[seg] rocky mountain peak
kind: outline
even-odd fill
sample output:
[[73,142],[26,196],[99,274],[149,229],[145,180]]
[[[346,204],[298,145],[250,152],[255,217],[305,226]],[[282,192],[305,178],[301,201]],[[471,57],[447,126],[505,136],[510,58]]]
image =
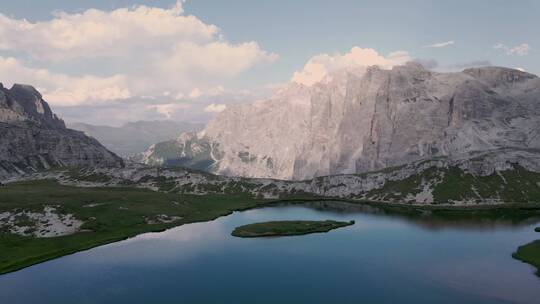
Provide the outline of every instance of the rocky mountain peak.
[[65,128],[65,123],[53,113],[47,102],[44,101],[41,94],[31,85],[14,84],[10,90],[0,86],[0,106],[4,109],[0,109],[0,115],[3,115],[0,120],[5,121],[33,122],[47,128]]
[[464,70],[463,73],[471,76],[493,87],[507,86],[526,82],[530,80],[539,78],[536,75],[521,71],[520,70],[501,67],[489,66],[491,67],[484,67],[472,68]]
[[[290,86],[288,92],[271,99],[228,109],[214,118],[197,137],[187,135],[176,143],[182,147],[195,138],[216,149],[203,154],[183,149],[182,155],[191,153],[195,158],[210,155],[215,171],[222,174],[287,179],[307,179],[317,176],[367,172],[437,158],[472,158],[479,153],[503,149],[540,149],[540,81],[537,76],[517,70],[497,67],[476,68],[454,73],[440,73],[427,70],[419,63],[411,62],[401,66],[396,66],[389,70],[375,66],[366,68],[362,73],[343,73],[330,81],[322,82],[309,87]],[[159,159],[159,151],[156,149],[147,157]]]
[[82,132],[76,131],[66,128],[64,122],[55,115],[47,103],[43,99],[41,94],[32,86],[16,84],[10,90],[0,85],[0,178],[17,174],[32,172],[41,169],[66,166],[76,167],[93,166],[112,166],[116,167],[124,165],[122,159],[106,149],[96,140],[87,136]]
[[424,66],[420,63],[414,61],[410,61],[402,65],[398,65],[393,67],[392,70],[394,71],[398,71],[404,73],[413,74],[430,74],[430,71],[424,68]]

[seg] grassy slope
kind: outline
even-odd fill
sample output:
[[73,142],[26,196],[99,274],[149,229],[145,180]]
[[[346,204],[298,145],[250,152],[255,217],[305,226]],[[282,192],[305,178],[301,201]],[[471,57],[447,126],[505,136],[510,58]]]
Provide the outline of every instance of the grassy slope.
[[325,232],[342,227],[353,225],[355,221],[345,222],[327,220],[325,221],[275,221],[249,224],[235,228],[231,235],[239,237],[257,237],[280,236],[301,235],[313,233]]
[[540,239],[519,247],[517,251],[513,255],[514,258],[535,266],[537,269],[536,275],[540,276]]
[[[81,188],[62,186],[52,181],[34,181],[12,184],[0,188],[0,212],[19,210],[42,210],[44,205],[57,205],[60,212],[73,214],[85,223],[81,229],[90,230],[72,235],[52,238],[42,238],[22,237],[0,231],[0,273],[10,272],[40,262],[100,245],[124,239],[144,232],[159,231],[186,223],[211,220],[237,210],[255,207],[265,203],[243,195],[214,195],[200,196],[155,192],[131,187],[115,188]],[[183,218],[172,223],[148,224],[146,219],[154,219],[161,214]],[[100,204],[90,208],[83,206],[90,204]]]
[[488,176],[476,177],[456,167],[444,168],[431,168],[418,175],[415,175],[399,181],[389,181],[380,189],[373,190],[368,193],[368,197],[379,197],[391,201],[399,201],[406,198],[409,194],[413,196],[421,192],[423,186],[423,182],[429,181],[440,180],[441,181],[432,187],[435,204],[452,204],[453,201],[462,201],[466,200],[480,202],[491,199],[506,202],[540,202],[540,173],[531,172],[517,166],[514,170],[501,171]]
[[[71,253],[127,238],[144,232],[159,231],[175,226],[198,221],[207,221],[227,214],[232,211],[268,205],[271,201],[254,198],[245,194],[240,194],[250,183],[227,184],[227,194],[200,196],[169,192],[175,185],[174,181],[159,176],[160,180],[157,184],[162,192],[155,192],[128,186],[115,188],[79,188],[60,185],[52,181],[36,181],[11,184],[0,188],[0,212],[18,210],[42,210],[44,205],[59,205],[59,211],[63,213],[71,213],[85,222],[82,228],[90,231],[68,236],[44,239],[16,236],[0,231],[0,273],[12,271],[40,262]],[[411,208],[404,205],[402,211],[408,214],[416,208],[426,209],[437,208],[437,204],[480,194],[484,197],[496,197],[512,202],[540,202],[540,175],[522,170],[502,172],[503,176],[495,175],[477,178],[468,175],[457,169],[445,169],[444,181],[436,186],[433,193],[437,203],[433,205]],[[390,182],[379,192],[388,193],[416,193],[421,186],[423,179],[440,176],[440,172],[427,170],[422,176],[417,176],[398,182]],[[455,213],[455,218],[460,220],[469,216],[479,217],[471,208],[463,207],[466,211],[441,210],[445,218]],[[161,214],[183,218],[172,223],[148,224],[145,219],[154,219]],[[496,217],[513,218],[513,211],[519,212],[520,206],[507,205],[509,209],[488,211],[495,213]],[[313,200],[317,197],[303,193],[283,195],[283,199]],[[93,175],[82,178],[92,181],[110,179],[106,176]],[[101,204],[92,208],[83,208],[89,204]],[[439,211],[433,210],[431,216],[435,216]],[[531,208],[538,208],[538,204],[531,204]],[[501,184],[503,177],[506,181],[503,188]],[[399,201],[401,195],[397,195],[394,200]],[[470,190],[474,186],[475,192]]]

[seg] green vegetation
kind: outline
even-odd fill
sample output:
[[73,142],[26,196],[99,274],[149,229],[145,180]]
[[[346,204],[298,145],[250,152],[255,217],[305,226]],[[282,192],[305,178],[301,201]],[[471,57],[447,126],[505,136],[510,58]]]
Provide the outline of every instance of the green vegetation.
[[259,237],[282,236],[303,235],[313,233],[327,232],[331,230],[346,226],[353,225],[355,221],[344,222],[329,220],[324,221],[275,221],[249,224],[235,228],[231,235],[238,237]]
[[470,174],[465,173],[461,170],[457,168],[451,168],[445,171],[443,182],[436,187],[433,192],[435,200],[441,203],[445,203],[451,200],[470,199],[499,199],[504,202],[540,202],[540,174],[528,171],[518,165],[514,170],[508,170],[482,177],[475,177]]
[[[78,187],[61,185],[52,180],[42,180],[13,183],[0,187],[0,213],[17,215],[11,224],[27,234],[40,231],[35,229],[38,223],[44,223],[27,216],[28,212],[43,213],[45,206],[52,206],[58,214],[71,214],[77,219],[83,222],[79,232],[69,235],[47,238],[41,238],[12,234],[0,217],[0,273],[14,271],[38,263],[72,253],[128,238],[146,232],[160,231],[187,223],[207,221],[229,214],[233,211],[268,206],[275,203],[302,204],[311,201],[332,203],[335,199],[318,197],[301,191],[281,194],[275,185],[269,184],[266,190],[276,193],[280,200],[269,200],[248,193],[255,186],[246,179],[240,179],[229,183],[201,184],[196,183],[178,186],[173,178],[146,176],[138,182],[122,182],[120,187]],[[376,202],[340,199],[349,202],[351,206],[364,206],[388,214],[403,216],[416,221],[422,225],[475,225],[479,223],[478,219],[494,219],[511,224],[517,224],[528,218],[540,216],[538,204],[512,204],[488,206],[453,207],[432,205],[422,206],[410,206],[406,204],[383,204]],[[332,230],[332,226],[313,225],[277,225],[275,235],[301,234]],[[108,176],[89,172],[72,170],[67,173],[67,177],[90,181],[108,181]],[[193,189],[223,191],[224,194],[193,195],[185,193]],[[160,192],[135,187],[138,183],[146,181],[155,184]],[[421,185],[421,179],[416,178],[410,181],[410,185],[417,186]],[[394,190],[402,191],[399,184],[388,184]],[[533,180],[530,188],[537,187]],[[535,193],[535,189],[528,189],[529,193]],[[422,223],[429,217],[429,224]]]
[[540,232],[540,227],[536,227],[538,228],[535,228],[535,232]]
[[534,265],[537,269],[536,275],[540,276],[540,239],[519,247],[517,251],[512,255],[514,258],[526,263]]
[[[266,202],[262,200],[257,201],[247,195],[210,195],[202,196],[157,192],[133,187],[101,188],[81,188],[61,185],[52,180],[12,183],[0,188],[0,212],[42,211],[45,206],[56,206],[57,211],[66,214],[72,214],[78,219],[84,222],[81,232],[61,237],[47,238],[24,237],[0,230],[0,273],[11,272],[44,261],[79,251],[128,238],[144,232],[159,231],[187,223],[211,220],[235,211],[264,205]],[[21,217],[19,225],[32,224]]]
[[388,201],[399,201],[407,197],[409,194],[414,196],[422,191],[422,182],[425,180],[433,180],[437,178],[439,173],[438,169],[434,168],[429,168],[431,169],[426,170],[420,174],[411,176],[402,180],[394,181],[390,180],[385,183],[383,187],[379,189],[375,189],[368,192],[368,197],[371,197],[375,196]]
[[433,167],[424,171],[420,174],[411,176],[402,180],[394,181],[387,181],[381,189],[376,189],[368,192],[366,197],[375,198],[387,201],[396,201],[405,200],[409,197],[413,197],[422,191],[426,183],[432,191],[434,204],[451,204],[456,201],[483,202],[491,200],[509,203],[517,203],[540,202],[540,173],[532,172],[516,165],[514,170],[496,172],[488,176],[474,176],[456,167],[444,168],[437,168]]

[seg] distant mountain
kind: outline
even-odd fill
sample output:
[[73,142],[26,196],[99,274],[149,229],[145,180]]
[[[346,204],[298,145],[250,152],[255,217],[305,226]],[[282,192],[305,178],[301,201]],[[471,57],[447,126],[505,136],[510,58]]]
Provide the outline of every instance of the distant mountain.
[[144,151],[154,144],[163,141],[173,139],[179,137],[183,132],[200,131],[205,125],[196,123],[165,121],[138,121],[125,124],[120,127],[114,127],[81,123],[70,123],[69,127],[83,132],[95,138],[112,151],[124,157],[139,153]]
[[78,167],[82,166],[95,167],[119,167],[124,165],[122,159],[106,149],[96,140],[85,135],[81,132],[66,128],[64,122],[55,115],[37,90],[31,86],[15,84],[11,89],[4,88],[0,83],[0,177],[20,173],[27,173],[42,169],[47,169],[51,167]]
[[540,77],[514,69],[498,67],[471,68],[457,73],[439,73],[427,70],[416,62],[386,70],[374,66],[362,70],[342,71],[310,87],[292,83],[269,100],[229,107],[213,119],[202,132],[179,138],[173,145],[165,145],[167,154],[157,144],[145,154],[145,163],[174,164],[176,159],[180,165],[190,164],[192,159],[218,174],[300,180],[320,176],[343,174],[357,174],[405,165],[418,161],[444,159],[447,164],[459,161],[459,166],[467,172],[485,172],[486,174],[519,166],[531,171],[540,171],[540,164],[534,155],[540,155]]

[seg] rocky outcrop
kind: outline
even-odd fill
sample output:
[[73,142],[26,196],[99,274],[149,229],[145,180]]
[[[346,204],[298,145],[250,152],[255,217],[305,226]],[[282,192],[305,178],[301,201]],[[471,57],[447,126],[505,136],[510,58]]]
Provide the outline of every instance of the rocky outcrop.
[[67,166],[77,167],[82,166],[122,166],[123,162],[120,158],[106,149],[96,140],[85,135],[81,132],[67,129],[63,121],[55,115],[37,90],[30,86],[16,84],[10,89],[6,89],[0,83],[0,177],[31,172],[36,170]]
[[[318,176],[369,172],[425,160],[441,158],[461,160],[475,157],[477,153],[500,150],[540,150],[540,80],[537,76],[517,70],[499,67],[488,67],[468,69],[458,73],[438,73],[424,69],[419,63],[409,63],[389,70],[372,66],[361,72],[340,73],[326,81],[307,87],[293,83],[269,100],[229,107],[210,122],[204,131],[192,136],[189,140],[204,141],[219,148],[219,157],[213,157],[215,173],[252,177],[267,177],[283,179],[306,179]],[[150,159],[160,151],[148,154]],[[180,139],[178,145],[184,144]]]
[[347,199],[377,203],[452,206],[502,205],[510,203],[519,203],[524,206],[539,206],[540,198],[540,172],[534,170],[540,166],[540,155],[537,151],[523,150],[498,150],[479,153],[472,158],[452,159],[443,157],[435,159],[414,162],[405,165],[367,173],[325,176],[303,181],[293,181],[269,179],[220,176],[184,168],[154,167],[132,163],[122,169],[92,168],[77,170],[67,170],[43,171],[14,178],[5,182],[9,183],[19,180],[56,179],[60,184],[82,187],[118,187],[129,185],[170,193],[203,195],[220,194],[238,194],[270,199],[310,199],[323,197],[330,199]]
[[164,141],[153,145],[144,153],[142,153],[135,157],[129,158],[132,161],[152,166],[176,166],[185,167],[208,172],[216,172],[216,159],[220,159],[222,155],[217,144],[208,141],[204,138],[199,139],[195,133],[191,132],[183,133],[177,140]]

